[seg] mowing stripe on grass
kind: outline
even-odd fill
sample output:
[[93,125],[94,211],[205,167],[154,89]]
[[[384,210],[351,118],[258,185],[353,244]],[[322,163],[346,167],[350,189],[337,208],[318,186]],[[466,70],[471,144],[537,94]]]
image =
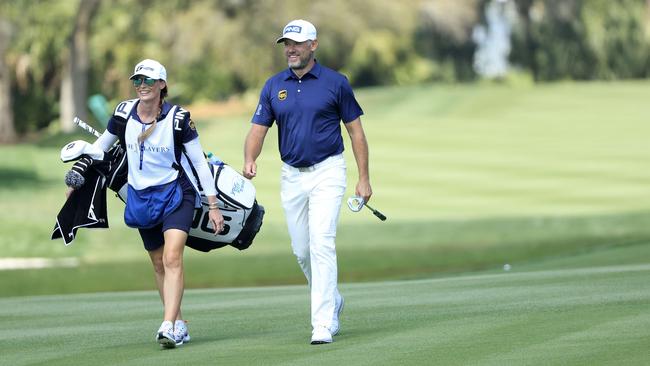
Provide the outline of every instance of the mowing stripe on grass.
[[12,365],[42,364],[55,365],[103,365],[182,364],[205,365],[219,364],[238,365],[330,365],[340,363],[354,365],[431,365],[569,364],[574,365],[612,364],[641,365],[650,362],[646,347],[650,339],[650,314],[646,311],[650,296],[647,279],[650,274],[650,263],[642,264],[597,266],[573,269],[477,274],[446,278],[374,283],[354,283],[340,286],[348,304],[342,316],[342,329],[332,345],[309,346],[309,294],[306,286],[284,286],[211,290],[191,290],[186,292],[183,311],[188,320],[193,341],[177,350],[161,351],[152,338],[160,319],[159,295],[155,291],[9,298],[0,299],[0,318],[2,322],[3,362]]
[[79,258],[60,258],[56,259],[44,258],[0,258],[0,270],[34,269],[52,268],[61,267],[77,267],[79,264]]

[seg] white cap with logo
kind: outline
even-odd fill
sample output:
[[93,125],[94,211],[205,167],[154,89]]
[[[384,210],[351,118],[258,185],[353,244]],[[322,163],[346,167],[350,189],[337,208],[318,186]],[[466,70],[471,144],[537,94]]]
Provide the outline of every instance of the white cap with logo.
[[284,27],[282,36],[277,39],[276,43],[280,43],[287,39],[292,40],[296,42],[303,42],[309,40],[315,40],[317,37],[317,32],[315,26],[311,23],[305,20],[299,19],[290,22]]
[[136,76],[141,75],[152,78],[158,80],[162,80],[166,81],[167,74],[164,66],[157,61],[150,59],[145,59],[140,62],[135,66],[133,75],[129,78],[133,80]]

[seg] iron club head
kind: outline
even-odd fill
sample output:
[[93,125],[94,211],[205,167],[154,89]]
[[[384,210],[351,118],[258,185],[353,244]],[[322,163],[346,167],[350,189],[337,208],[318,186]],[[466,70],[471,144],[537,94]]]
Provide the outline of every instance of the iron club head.
[[383,221],[386,221],[386,216],[377,210],[367,205],[362,197],[357,196],[353,196],[347,199],[347,204],[351,211],[355,212],[359,212],[364,206],[368,208],[376,217]]
[[354,212],[358,212],[363,208],[364,204],[365,203],[363,197],[353,196],[349,198],[348,197],[347,204],[350,210]]

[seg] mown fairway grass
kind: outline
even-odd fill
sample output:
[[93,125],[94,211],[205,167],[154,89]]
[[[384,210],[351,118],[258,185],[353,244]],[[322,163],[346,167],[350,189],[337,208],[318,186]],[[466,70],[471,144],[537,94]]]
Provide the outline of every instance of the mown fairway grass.
[[[366,89],[357,92],[366,113],[363,119],[370,144],[373,191],[372,204],[390,218],[382,224],[367,211],[354,214],[343,207],[337,242],[341,282],[413,278],[501,267],[505,262],[514,263],[573,254],[600,247],[640,242],[650,239],[650,197],[647,192],[650,175],[647,110],[650,88],[648,82],[574,83],[518,87],[499,85],[425,86]],[[83,135],[45,138],[34,144],[0,147],[3,159],[0,163],[0,250],[3,257],[75,257],[81,260],[78,268],[0,272],[0,296],[100,291],[144,290],[153,288],[151,269],[136,231],[125,227],[122,220],[123,203],[109,196],[110,230],[81,230],[73,246],[49,240],[55,216],[63,202],[63,176],[70,165],[59,162],[59,149],[69,140],[89,137]],[[259,173],[255,181],[259,201],[266,209],[265,223],[253,246],[247,252],[225,249],[206,254],[186,251],[187,288],[284,284],[300,284],[305,281],[292,256],[279,199],[279,164],[275,127],[269,134],[259,163]],[[242,164],[242,144],[256,100],[253,96],[241,113],[197,121],[203,147],[239,169]],[[349,169],[348,194],[352,194],[357,175],[350,146],[345,153]]]
[[158,295],[155,291],[4,298],[0,300],[1,339],[3,346],[1,365],[151,365],[166,364],[201,365],[635,365],[647,365],[650,361],[650,314],[647,309],[650,298],[650,244],[641,244],[610,247],[574,256],[513,266],[509,272],[491,271],[434,279],[365,283],[348,283],[340,286],[347,303],[342,318],[342,329],[332,345],[309,346],[308,294],[306,286],[192,290],[186,292],[183,309],[193,338],[190,343],[174,350],[161,350],[152,338],[160,320]]

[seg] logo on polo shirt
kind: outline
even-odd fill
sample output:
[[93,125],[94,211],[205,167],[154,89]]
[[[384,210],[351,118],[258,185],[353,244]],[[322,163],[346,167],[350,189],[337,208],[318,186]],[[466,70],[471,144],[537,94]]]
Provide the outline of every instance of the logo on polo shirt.
[[287,90],[282,90],[278,92],[278,99],[281,101],[285,100],[287,96]]
[[301,33],[301,26],[293,25],[289,26],[287,26],[284,30],[283,34],[290,33]]

